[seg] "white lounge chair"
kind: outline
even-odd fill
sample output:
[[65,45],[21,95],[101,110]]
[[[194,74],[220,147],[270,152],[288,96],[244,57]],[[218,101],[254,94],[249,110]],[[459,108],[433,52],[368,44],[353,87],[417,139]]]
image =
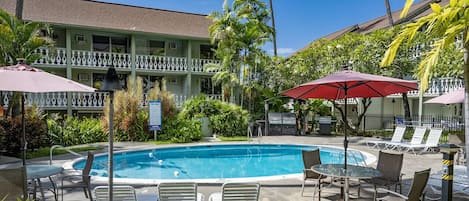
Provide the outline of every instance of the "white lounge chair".
[[412,138],[410,142],[389,142],[385,143],[385,147],[390,150],[397,149],[399,149],[400,146],[405,146],[406,144],[415,145],[422,144],[423,139],[425,135],[427,128],[425,127],[415,127],[415,129]]
[[202,201],[205,199],[203,194],[197,192],[197,183],[187,182],[185,183],[160,183],[158,186],[158,191],[159,201],[176,201],[174,200],[183,201]]
[[[135,190],[132,186],[113,186],[113,200],[116,201],[137,201]],[[108,186],[98,186],[93,189],[94,194],[94,197],[95,201],[107,201],[109,200],[108,193]]]
[[390,141],[384,141],[380,140],[368,141],[366,143],[368,147],[373,148],[378,148],[381,146],[379,145],[384,145],[389,142],[396,143],[398,143],[402,141],[406,128],[406,126],[404,125],[397,125],[395,128],[392,138]]
[[259,198],[260,184],[256,183],[225,183],[222,187],[222,192],[212,193],[209,198],[209,201],[228,201],[226,200],[233,201],[258,201]]
[[412,153],[416,154],[415,150],[418,149],[422,149],[421,153],[431,150],[435,148],[438,148],[439,141],[442,133],[442,129],[440,128],[432,128],[429,134],[425,144],[415,144],[407,143],[399,144],[399,150],[412,151]]

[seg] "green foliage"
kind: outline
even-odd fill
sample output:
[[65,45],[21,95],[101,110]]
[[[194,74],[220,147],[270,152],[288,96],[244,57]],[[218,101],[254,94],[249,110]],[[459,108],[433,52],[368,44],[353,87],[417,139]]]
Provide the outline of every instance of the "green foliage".
[[[223,12],[213,12],[208,17],[214,22],[209,28],[209,33],[211,37],[212,43],[216,44],[216,57],[221,60],[221,65],[214,67],[220,69],[213,78],[215,83],[221,83],[224,91],[224,100],[227,100],[228,96],[233,95],[237,96],[240,93],[245,91],[237,87],[248,85],[251,76],[263,71],[260,71],[259,59],[265,58],[265,52],[261,47],[268,41],[270,41],[274,30],[266,24],[270,19],[270,12],[267,8],[264,2],[257,0],[233,0],[231,7],[228,0],[225,0],[223,6]],[[240,82],[240,80],[246,80],[248,82]],[[239,92],[234,95],[233,92]]]
[[98,142],[102,142],[107,141],[107,136],[104,132],[101,122],[99,119],[84,117],[85,118],[74,117],[70,117],[65,120],[65,122],[56,116],[47,120],[49,138],[51,139],[52,144],[59,144],[64,146],[68,146]]
[[231,104],[217,100],[211,99],[203,95],[201,95],[188,100],[184,104],[181,112],[179,113],[178,118],[183,119],[196,119],[204,117],[208,117],[210,121],[210,126],[212,129],[212,133],[223,136],[238,136],[245,135],[248,125],[249,115],[247,111],[242,109],[238,105]]
[[[25,112],[25,126],[26,140],[28,144],[28,149],[36,149],[40,147],[46,146],[50,144],[47,134],[47,126],[43,116],[40,111],[34,107],[32,108],[28,108]],[[14,118],[0,119],[0,128],[0,138],[2,141],[0,144],[0,150],[4,150],[7,151],[7,155],[14,156],[18,156],[21,152],[22,127],[21,115]]]
[[9,64],[16,64],[16,58],[22,58],[26,59],[26,63],[31,63],[36,60],[40,58],[41,54],[33,52],[39,47],[48,45],[52,45],[52,40],[49,38],[40,36],[40,30],[42,29],[49,30],[47,25],[41,23],[35,22],[26,22],[22,21],[2,10],[0,10],[0,67]]
[[216,137],[222,141],[230,142],[233,141],[246,141],[248,140],[247,136],[230,136],[232,137],[218,136],[220,137]]
[[158,140],[168,140],[175,143],[185,143],[202,140],[202,135],[201,124],[199,120],[195,119],[187,119],[176,117],[178,118],[168,118],[164,120],[163,133],[162,135],[159,135]]
[[[143,101],[143,84],[142,80],[139,76],[135,81],[129,77],[128,80],[128,85],[126,90],[121,90],[114,93],[114,114],[113,118],[114,126],[114,132],[115,140],[120,141],[145,141],[150,137],[148,129],[148,112],[140,105]],[[107,98],[102,122],[104,130],[108,132],[109,128],[109,98]]]

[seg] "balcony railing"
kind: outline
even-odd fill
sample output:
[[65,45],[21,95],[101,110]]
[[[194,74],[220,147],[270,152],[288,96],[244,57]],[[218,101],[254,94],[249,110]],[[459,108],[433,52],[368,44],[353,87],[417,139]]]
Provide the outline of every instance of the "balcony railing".
[[[24,93],[25,99],[25,104],[28,106],[36,105],[40,108],[47,109],[52,109],[63,110],[67,108],[67,92],[52,92],[50,93]],[[106,99],[108,94],[105,92],[83,93],[75,92],[71,93],[71,109],[77,109],[100,110],[104,107]],[[0,92],[0,99],[3,103],[3,107],[7,109],[10,100],[13,94],[12,92]],[[188,98],[184,95],[177,95],[177,93],[174,97],[176,107],[181,107]],[[149,101],[147,94],[144,94],[143,100],[141,106],[147,106]],[[217,94],[212,94],[208,97],[220,100],[222,96]]]
[[[151,55],[136,55],[135,67],[137,71],[140,70],[180,72],[187,72],[189,69],[189,64],[192,64],[192,72],[206,72],[213,73],[217,71],[207,71],[205,65],[210,63],[219,64],[219,60],[205,59],[198,59],[194,58],[190,61],[185,57],[157,56]],[[103,68],[112,65],[119,69],[126,69],[130,70],[132,65],[131,54],[125,53],[118,53],[102,52],[78,50],[71,50],[71,65],[74,67]],[[51,67],[65,67],[67,58],[66,49],[64,48],[57,48],[51,49],[43,47],[38,49],[35,51],[43,56],[32,64],[35,65],[43,65]]]
[[[464,80],[460,79],[450,78],[439,78],[437,79],[432,79],[427,90],[426,91],[423,95],[425,97],[433,97],[441,95],[450,92],[454,91],[460,88],[464,87]],[[408,92],[408,96],[411,97],[418,97],[419,95],[419,90],[415,90],[413,91]],[[397,94],[395,95],[391,95],[391,97],[401,96],[399,95],[401,94]]]

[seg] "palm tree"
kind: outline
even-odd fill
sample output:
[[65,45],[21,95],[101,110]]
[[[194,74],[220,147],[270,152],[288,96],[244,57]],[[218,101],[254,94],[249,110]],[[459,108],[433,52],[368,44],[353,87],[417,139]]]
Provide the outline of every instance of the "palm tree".
[[275,22],[274,17],[274,13],[273,4],[272,0],[269,0],[271,15],[272,24],[273,32],[273,44],[274,52],[274,56],[277,56],[277,50],[276,35]]
[[[419,65],[417,75],[420,80],[420,93],[422,93],[428,88],[428,84],[432,74],[435,70],[435,66],[439,61],[440,53],[445,49],[450,48],[450,45],[456,42],[457,37],[462,45],[464,54],[463,59],[463,64],[465,92],[464,108],[465,114],[465,122],[466,153],[469,153],[469,124],[469,42],[468,38],[469,20],[469,5],[466,0],[451,0],[450,3],[442,7],[436,3],[431,4],[432,13],[417,20],[416,22],[406,25],[399,35],[397,35],[386,52],[380,66],[390,66],[396,55],[398,49],[404,41],[413,41],[417,32],[423,30],[426,36],[434,40],[431,50],[425,56]],[[411,5],[414,0],[407,0],[404,8],[401,17],[405,16]],[[467,163],[468,168],[469,170],[469,163]]]
[[386,9],[387,16],[388,20],[389,26],[392,27],[394,23],[393,21],[392,14],[390,6],[389,0],[383,0],[385,1]]
[[[52,43],[49,38],[40,36],[40,30],[48,30],[48,26],[44,24],[35,22],[24,22],[11,15],[4,11],[0,10],[0,66],[15,64],[17,63],[17,59],[23,58],[27,64],[33,62],[42,56],[34,51],[41,46],[51,45]],[[19,114],[19,103],[20,98],[19,94],[16,94],[10,101],[7,114],[11,114],[13,116]]]

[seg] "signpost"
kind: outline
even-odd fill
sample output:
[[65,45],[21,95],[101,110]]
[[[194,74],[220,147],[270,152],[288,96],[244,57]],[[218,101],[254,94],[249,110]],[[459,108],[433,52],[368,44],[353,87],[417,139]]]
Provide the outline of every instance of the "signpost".
[[157,138],[157,131],[163,130],[162,129],[162,118],[161,101],[159,100],[150,100],[149,103],[149,129],[153,131],[154,131],[154,139],[156,142]]

